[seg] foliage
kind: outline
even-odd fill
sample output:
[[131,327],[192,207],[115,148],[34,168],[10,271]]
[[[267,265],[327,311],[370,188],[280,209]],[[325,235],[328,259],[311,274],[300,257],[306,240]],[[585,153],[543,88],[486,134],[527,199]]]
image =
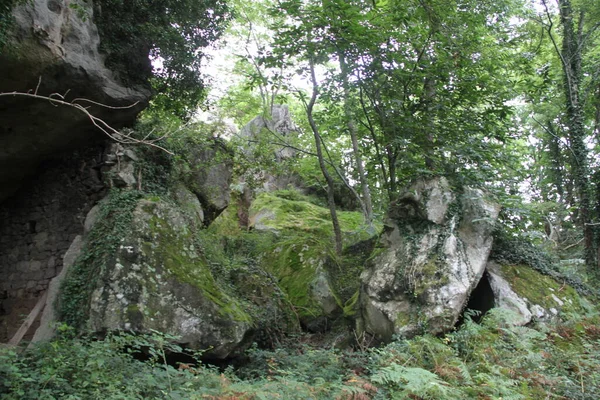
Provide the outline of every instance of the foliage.
[[[184,117],[195,111],[197,105],[204,96],[204,86],[200,73],[204,49],[218,38],[230,16],[229,8],[226,2],[219,0],[193,1],[169,1],[157,3],[138,0],[94,0],[94,20],[98,26],[101,37],[101,50],[107,54],[107,64],[121,73],[121,78],[133,84],[147,83],[150,78],[156,94],[153,103],[157,108],[169,109],[180,116]],[[151,67],[149,56],[156,62],[160,62],[160,67]]]
[[14,19],[12,15],[12,11],[15,6],[25,3],[30,0],[7,0],[0,3],[0,54],[8,49],[6,49],[9,31],[13,27]]
[[76,328],[82,328],[87,319],[90,297],[98,278],[106,267],[109,258],[113,256],[117,250],[121,240],[128,232],[130,223],[132,219],[132,213],[142,193],[133,191],[113,189],[105,200],[101,203],[96,222],[86,241],[86,245],[70,270],[61,287],[58,303],[58,310],[62,321]]
[[[481,324],[474,323],[468,315],[463,325],[454,332],[441,337],[427,335],[395,341],[380,348],[363,351],[321,347],[309,337],[295,335],[276,350],[262,350],[255,347],[248,351],[245,363],[235,371],[231,369],[221,371],[200,362],[201,354],[191,353],[169,343],[177,339],[154,332],[149,335],[133,335],[123,331],[101,339],[74,337],[70,329],[63,326],[59,330],[62,334],[53,342],[37,345],[21,353],[8,349],[0,349],[0,397],[8,399],[59,398],[156,399],[160,398],[267,399],[382,399],[386,398],[451,399],[482,398],[527,399],[541,399],[549,397],[576,399],[596,398],[600,393],[600,356],[597,345],[600,335],[598,315],[575,315],[571,321],[517,328],[511,324],[513,317],[509,312],[495,309],[486,315]],[[174,365],[169,357],[172,352],[186,352],[191,364]]]

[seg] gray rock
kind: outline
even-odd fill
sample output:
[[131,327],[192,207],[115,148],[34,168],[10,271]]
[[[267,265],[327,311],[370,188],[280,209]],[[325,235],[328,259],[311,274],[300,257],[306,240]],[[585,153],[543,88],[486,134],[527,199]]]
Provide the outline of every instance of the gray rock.
[[413,335],[424,330],[434,333],[440,333],[453,328],[472,291],[476,286],[483,274],[491,248],[493,226],[500,209],[499,205],[488,200],[481,190],[467,188],[459,195],[452,192],[445,178],[435,178],[427,181],[419,181],[400,194],[399,198],[390,208],[381,241],[385,248],[382,253],[376,256],[361,276],[362,284],[360,301],[364,330],[384,340],[389,340],[393,334]]
[[204,212],[200,203],[197,197],[181,183],[178,183],[173,190],[173,196],[183,211],[189,214],[191,218],[198,221],[201,226],[204,222]]
[[138,159],[133,151],[118,143],[110,143],[107,147],[103,156],[104,165],[102,168],[103,175],[107,181],[108,187],[133,188],[137,186],[135,162]]
[[513,311],[516,316],[516,320],[514,321],[514,325],[521,326],[525,325],[531,321],[533,315],[527,306],[527,302],[514,292],[507,281],[502,276],[498,265],[493,262],[489,262],[486,267],[488,279],[491,288],[494,295],[494,301],[495,307],[507,309]]
[[232,181],[233,165],[233,154],[222,141],[215,139],[210,145],[201,148],[197,147],[190,150],[189,162],[192,171],[186,179],[186,186],[195,194],[202,205],[204,212],[205,224],[209,224],[228,206],[230,199],[230,186]]
[[243,309],[239,300],[219,287],[193,239],[187,217],[176,208],[166,202],[141,200],[135,210],[130,232],[122,242],[112,262],[108,265],[91,296],[89,327],[92,331],[101,332],[119,330],[132,330],[138,332],[160,331],[178,337],[178,341],[194,349],[207,350],[206,357],[225,358],[245,344],[245,340],[253,325],[252,319]]
[[81,252],[83,241],[81,236],[76,236],[71,245],[63,257],[63,266],[60,274],[52,279],[48,286],[48,294],[38,329],[36,330],[32,339],[32,343],[50,340],[55,336],[57,319],[54,306],[58,297],[60,287],[67,273]]

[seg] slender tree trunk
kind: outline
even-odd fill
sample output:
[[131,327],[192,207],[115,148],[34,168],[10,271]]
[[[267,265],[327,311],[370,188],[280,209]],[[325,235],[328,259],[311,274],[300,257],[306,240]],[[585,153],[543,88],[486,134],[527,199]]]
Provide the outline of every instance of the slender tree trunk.
[[565,200],[564,191],[563,159],[558,136],[555,131],[554,126],[550,121],[547,124],[549,153],[551,158],[550,162],[552,177],[551,175],[551,180],[554,184],[557,193],[559,197],[559,201],[564,204]]
[[357,136],[357,126],[352,111],[352,102],[349,85],[348,71],[348,67],[345,60],[345,55],[342,51],[338,51],[338,57],[340,66],[344,96],[344,112],[353,147],[353,153],[357,167],[362,194],[362,200],[364,204],[364,210],[365,222],[367,226],[371,227],[373,220],[373,213],[371,195],[365,172],[364,165],[360,152]]
[[327,191],[328,205],[332,221],[335,238],[335,247],[337,255],[341,255],[343,246],[341,230],[337,214],[334,196],[334,183],[332,178],[327,169],[323,154],[322,145],[322,140],[317,126],[314,120],[313,114],[313,110],[318,94],[318,84],[316,79],[313,59],[309,59],[312,86],[313,86],[311,98],[306,108],[307,117],[314,136],[318,160],[321,171],[327,183]]

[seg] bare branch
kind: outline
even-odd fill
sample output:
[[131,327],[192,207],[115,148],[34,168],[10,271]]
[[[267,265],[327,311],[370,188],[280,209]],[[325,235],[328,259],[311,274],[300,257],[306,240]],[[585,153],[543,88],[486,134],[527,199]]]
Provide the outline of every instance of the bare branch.
[[88,109],[90,107],[83,107],[82,102],[113,110],[119,110],[132,108],[138,104],[137,102],[127,106],[111,106],[83,98],[77,98],[71,101],[66,101],[65,98],[69,91],[62,95],[59,93],[52,93],[47,96],[38,94],[38,90],[41,83],[41,77],[34,92],[0,92],[0,97],[24,97],[49,101],[52,106],[57,107],[63,106],[72,108],[84,114],[90,120],[92,124],[113,141],[123,144],[141,144],[154,147],[173,155],[172,152],[161,146],[155,143],[165,138],[165,136],[152,140],[148,140],[148,135],[143,139],[138,139],[131,136],[131,132],[127,133],[118,131],[103,120],[91,114]]

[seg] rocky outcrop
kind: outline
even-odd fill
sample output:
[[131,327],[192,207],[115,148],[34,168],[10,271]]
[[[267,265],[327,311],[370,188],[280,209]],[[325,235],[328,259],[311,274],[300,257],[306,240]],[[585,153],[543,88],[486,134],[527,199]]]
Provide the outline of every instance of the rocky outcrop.
[[363,329],[381,339],[388,340],[395,334],[412,335],[424,331],[435,333],[446,331],[453,327],[465,305],[471,292],[476,286],[483,274],[491,248],[493,227],[500,209],[499,205],[488,200],[481,190],[465,188],[462,193],[455,193],[444,178],[422,180],[405,190],[390,208],[381,242],[384,248],[373,259],[361,277],[362,285],[360,301]]
[[541,320],[553,318],[563,312],[585,313],[586,306],[586,300],[571,286],[565,282],[560,282],[548,275],[544,275],[530,267],[525,265],[513,265],[501,264],[491,260],[486,267],[487,275],[494,298],[495,307],[511,311],[513,315],[510,321],[513,325],[525,325],[534,319]]
[[219,287],[192,232],[198,228],[176,207],[158,199],[141,199],[133,212],[133,219],[127,234],[97,280],[97,284],[91,295],[88,328],[96,332],[131,330],[138,332],[160,331],[177,337],[179,342],[191,348],[204,350],[209,349],[205,356],[224,358],[243,345],[251,333],[253,325],[252,317],[245,311],[239,299]]
[[[277,136],[285,138],[291,135],[299,135],[299,129],[293,121],[289,109],[286,105],[273,105],[271,109],[271,118],[267,118],[263,116],[257,116],[242,128],[239,133],[239,137],[248,138],[250,142],[247,151],[251,155],[254,140],[261,135],[272,135],[273,141],[277,142]],[[287,147],[281,147],[275,150],[277,161],[287,158],[293,157],[296,153],[294,149]],[[268,131],[268,133],[263,132]]]
[[187,187],[196,195],[202,206],[203,210],[203,219],[206,225],[210,224],[228,205],[230,200],[230,186],[232,182],[233,166],[233,154],[226,144],[218,139],[214,139],[205,146],[196,146],[189,150],[188,161],[190,170],[183,179]]
[[[16,23],[8,44],[0,56],[0,92],[34,92],[45,97],[57,93],[68,102],[83,98],[115,107],[132,106],[127,108],[108,108],[81,101],[91,113],[116,128],[131,124],[140,110],[144,108],[150,95],[148,88],[140,86],[130,87],[121,83],[114,73],[104,66],[104,57],[97,51],[100,41],[97,29],[93,22],[92,2],[80,2],[77,9],[69,8],[69,2],[60,0],[34,0],[14,9]],[[26,176],[33,174],[38,164],[47,157],[103,137],[83,113],[72,108],[52,104],[47,100],[12,96],[0,98],[0,201],[12,194]]]

